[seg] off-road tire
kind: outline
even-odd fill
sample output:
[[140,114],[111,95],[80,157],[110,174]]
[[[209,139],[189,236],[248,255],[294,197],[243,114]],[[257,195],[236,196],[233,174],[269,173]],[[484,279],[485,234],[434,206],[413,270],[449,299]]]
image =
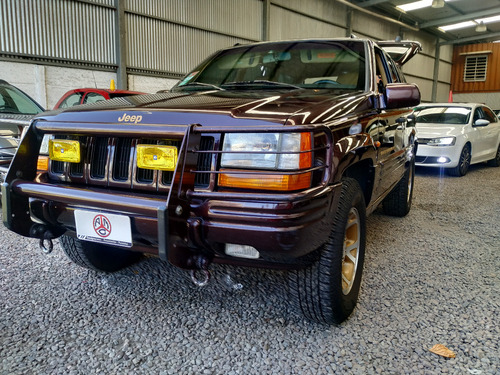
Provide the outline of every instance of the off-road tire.
[[80,266],[91,270],[103,272],[114,272],[129,266],[139,261],[142,254],[97,243],[80,240],[69,236],[64,235],[60,237],[59,241],[64,252],[74,263]]
[[411,208],[414,184],[415,164],[413,159],[403,177],[383,201],[383,209],[385,214],[393,216],[402,217],[407,215]]
[[499,143],[495,157],[487,162],[488,166],[495,167],[499,167],[500,165],[500,145]]
[[[364,260],[366,231],[366,208],[363,194],[357,181],[350,178],[345,178],[342,183],[341,193],[338,206],[333,218],[332,230],[327,241],[320,249],[319,258],[309,267],[297,270],[291,271],[289,275],[290,293],[294,304],[303,314],[308,319],[325,324],[338,324],[347,319],[356,306],[360,287]],[[350,285],[344,282],[343,276],[347,275],[351,281]],[[354,257],[354,262],[349,256]]]
[[447,173],[452,176],[459,177],[464,176],[468,171],[470,166],[471,160],[471,148],[469,144],[466,144],[463,148],[460,155],[458,165],[454,168],[449,168],[447,169]]

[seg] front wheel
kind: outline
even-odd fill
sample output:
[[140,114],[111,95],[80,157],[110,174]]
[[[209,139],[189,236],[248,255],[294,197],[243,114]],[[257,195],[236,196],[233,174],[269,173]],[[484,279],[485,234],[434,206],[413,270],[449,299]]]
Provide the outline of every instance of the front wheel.
[[293,302],[308,319],[321,323],[330,324],[337,324],[347,319],[354,309],[356,305],[360,288],[364,260],[366,231],[366,210],[364,198],[358,182],[353,179],[347,178],[343,180],[339,204],[334,215],[332,229],[327,241],[320,250],[319,258],[310,267],[290,272],[290,290]]
[[413,159],[402,178],[384,200],[383,203],[383,207],[384,213],[388,215],[402,217],[407,215],[411,208],[413,191],[414,184],[415,162]]
[[92,242],[84,241],[69,236],[63,235],[59,241],[64,252],[74,263],[82,267],[96,271],[107,272],[114,272],[131,265],[139,261],[141,257],[141,253],[134,252],[105,245]]
[[458,177],[464,176],[468,171],[470,166],[471,160],[471,152],[470,145],[466,144],[463,148],[460,155],[458,164],[455,168],[451,168],[447,169],[447,171],[450,175]]

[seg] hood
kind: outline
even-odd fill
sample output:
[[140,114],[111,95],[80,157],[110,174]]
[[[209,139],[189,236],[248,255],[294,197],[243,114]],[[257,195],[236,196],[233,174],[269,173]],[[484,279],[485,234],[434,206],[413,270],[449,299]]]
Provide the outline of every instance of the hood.
[[465,132],[467,125],[453,125],[447,124],[445,125],[437,123],[430,123],[420,124],[417,122],[416,126],[417,134],[418,138],[435,138],[451,136],[456,136]]
[[199,93],[171,92],[118,98],[93,104],[72,107],[62,110],[47,112],[37,118],[50,121],[71,122],[84,122],[136,124],[175,124],[179,125],[192,124],[224,126],[253,125],[296,125],[322,123],[357,112],[371,109],[371,94],[362,91],[354,92],[323,90],[296,90],[283,92],[262,90],[260,91],[206,91]]

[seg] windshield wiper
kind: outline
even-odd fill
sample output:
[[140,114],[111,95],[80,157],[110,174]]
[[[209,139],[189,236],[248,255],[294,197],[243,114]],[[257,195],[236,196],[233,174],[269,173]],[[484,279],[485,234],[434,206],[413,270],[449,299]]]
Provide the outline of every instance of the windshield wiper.
[[192,83],[188,83],[181,86],[178,86],[177,89],[181,89],[187,87],[194,87],[198,86],[210,88],[218,90],[224,90],[224,89],[216,85],[207,83],[199,82],[190,82]]
[[222,86],[226,88],[231,87],[242,87],[247,86],[251,87],[260,86],[270,86],[287,88],[294,89],[300,89],[301,87],[291,84],[280,82],[265,80],[255,80],[251,81],[241,81],[224,83]]

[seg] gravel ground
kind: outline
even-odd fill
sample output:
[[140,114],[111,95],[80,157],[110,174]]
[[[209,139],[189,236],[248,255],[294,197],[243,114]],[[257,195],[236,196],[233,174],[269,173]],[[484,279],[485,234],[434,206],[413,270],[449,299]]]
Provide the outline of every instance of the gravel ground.
[[[500,285],[499,278],[500,168],[473,166],[463,179],[444,176],[433,170],[418,169],[412,212],[405,218],[386,217],[379,210],[369,217],[364,279],[358,307],[349,320],[338,326],[324,326],[306,321],[287,302],[286,273],[213,266],[214,282],[203,288],[194,287],[185,272],[152,258],[116,274],[97,274],[80,268],[70,262],[59,249],[47,256],[40,253],[36,240],[22,238],[1,227],[0,232],[0,374],[351,374],[500,374]],[[457,353],[455,359],[446,359],[428,351],[439,342]]]

